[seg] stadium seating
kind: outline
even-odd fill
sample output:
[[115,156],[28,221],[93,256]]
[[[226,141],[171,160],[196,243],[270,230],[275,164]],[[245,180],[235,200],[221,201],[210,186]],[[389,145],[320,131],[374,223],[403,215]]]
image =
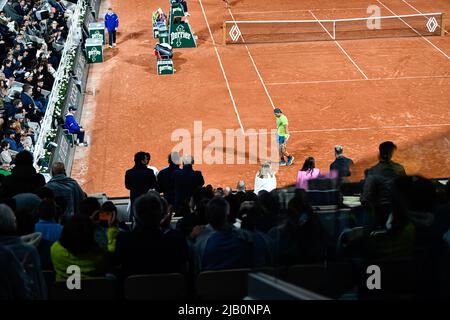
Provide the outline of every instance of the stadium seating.
[[216,300],[239,299],[243,299],[247,293],[247,275],[253,270],[245,268],[247,269],[219,270],[221,271],[206,271],[202,272],[198,275],[196,283],[197,295],[201,300]]
[[66,281],[56,281],[50,289],[49,287],[49,299],[52,300],[113,300],[116,296],[115,286],[116,282],[115,279],[104,277],[98,277],[94,278],[90,278],[81,280],[81,290],[69,290],[67,287]]
[[186,282],[185,278],[182,274],[174,273],[168,274],[138,275],[129,276],[125,281],[124,290],[125,299],[130,300],[161,300],[184,299],[186,296]]

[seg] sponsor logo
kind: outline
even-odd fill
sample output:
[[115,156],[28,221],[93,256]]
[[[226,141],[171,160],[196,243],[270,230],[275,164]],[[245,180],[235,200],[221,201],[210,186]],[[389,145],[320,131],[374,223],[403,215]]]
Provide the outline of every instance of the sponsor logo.
[[100,50],[99,51],[97,47],[92,47],[92,48],[88,50],[88,57],[90,61],[95,62],[97,61],[97,58],[101,57],[102,54]]

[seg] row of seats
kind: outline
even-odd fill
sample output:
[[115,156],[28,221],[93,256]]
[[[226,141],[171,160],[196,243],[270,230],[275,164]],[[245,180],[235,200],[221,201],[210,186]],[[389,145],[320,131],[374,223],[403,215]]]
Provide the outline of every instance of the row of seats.
[[[282,268],[240,269],[201,272],[196,279],[195,288],[195,294],[198,299],[205,300],[242,299],[247,295],[248,273],[262,272],[279,278],[309,290],[330,296],[337,296],[352,288],[352,269],[349,263],[301,265]],[[179,273],[146,275],[132,275],[125,280],[123,288],[118,289],[115,278],[102,277],[85,279],[81,281],[81,290],[69,290],[65,281],[54,281],[54,275],[52,271],[43,271],[49,290],[49,299],[53,300],[106,299],[112,299],[122,296],[128,300],[160,300],[183,299],[187,298],[187,280],[185,276]]]
[[[106,300],[122,298],[129,300],[181,300],[194,297],[201,300],[241,300],[247,296],[248,288],[248,274],[258,272],[265,273],[302,288],[327,297],[337,299],[349,292],[358,292],[358,299],[387,299],[391,297],[395,299],[413,299],[417,293],[418,275],[417,264],[411,257],[367,262],[359,265],[353,261],[300,265],[281,268],[239,269],[201,272],[196,279],[194,296],[190,294],[189,285],[185,276],[177,273],[145,275],[132,275],[125,280],[122,289],[115,278],[100,277],[81,280],[81,290],[68,290],[65,281],[54,281],[54,275],[52,271],[44,271],[49,293],[49,300]],[[366,272],[366,267],[371,264],[377,264],[382,271],[382,290],[367,290],[366,281],[369,276]],[[357,285],[359,290],[355,291]]]

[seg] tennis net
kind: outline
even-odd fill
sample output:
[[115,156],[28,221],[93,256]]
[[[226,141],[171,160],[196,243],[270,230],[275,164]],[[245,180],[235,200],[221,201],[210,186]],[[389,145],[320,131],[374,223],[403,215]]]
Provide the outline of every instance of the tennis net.
[[223,24],[223,44],[296,42],[307,41],[344,40],[379,38],[414,37],[423,36],[439,36],[445,34],[444,17],[444,13],[430,13],[426,14],[417,14],[390,16],[360,18],[325,20],[271,20],[225,21]]

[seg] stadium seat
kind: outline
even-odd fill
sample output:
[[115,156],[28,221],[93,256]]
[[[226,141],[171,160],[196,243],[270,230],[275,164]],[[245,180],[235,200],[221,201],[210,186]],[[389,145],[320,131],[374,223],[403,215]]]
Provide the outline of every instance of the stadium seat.
[[98,277],[94,278],[89,278],[81,280],[81,289],[77,289],[69,290],[67,287],[66,281],[56,281],[53,286],[49,291],[49,299],[52,300],[113,300],[115,297],[115,279],[111,278],[103,277]]
[[244,268],[246,269],[237,269],[213,271],[205,271],[200,273],[197,278],[196,285],[197,294],[200,299],[209,300],[243,299],[247,294],[247,276],[251,271],[251,269]]
[[130,300],[161,300],[184,299],[186,296],[186,287],[185,278],[182,274],[176,273],[171,273],[169,274],[137,275],[129,276],[125,281],[124,289],[125,295],[125,299]]
[[[363,266],[360,272],[358,291],[359,298],[366,300],[391,300],[407,300],[414,299],[417,293],[418,275],[418,265],[416,260],[412,257],[401,257],[397,258],[383,259],[367,261]],[[375,265],[379,267],[381,272],[381,289],[377,290],[371,290],[367,289],[367,280],[369,276],[366,271],[368,266]]]
[[304,265],[297,265],[289,267],[282,272],[281,276],[285,281],[295,285],[320,294],[325,294],[330,285],[330,276],[325,265],[323,264],[306,264]]

